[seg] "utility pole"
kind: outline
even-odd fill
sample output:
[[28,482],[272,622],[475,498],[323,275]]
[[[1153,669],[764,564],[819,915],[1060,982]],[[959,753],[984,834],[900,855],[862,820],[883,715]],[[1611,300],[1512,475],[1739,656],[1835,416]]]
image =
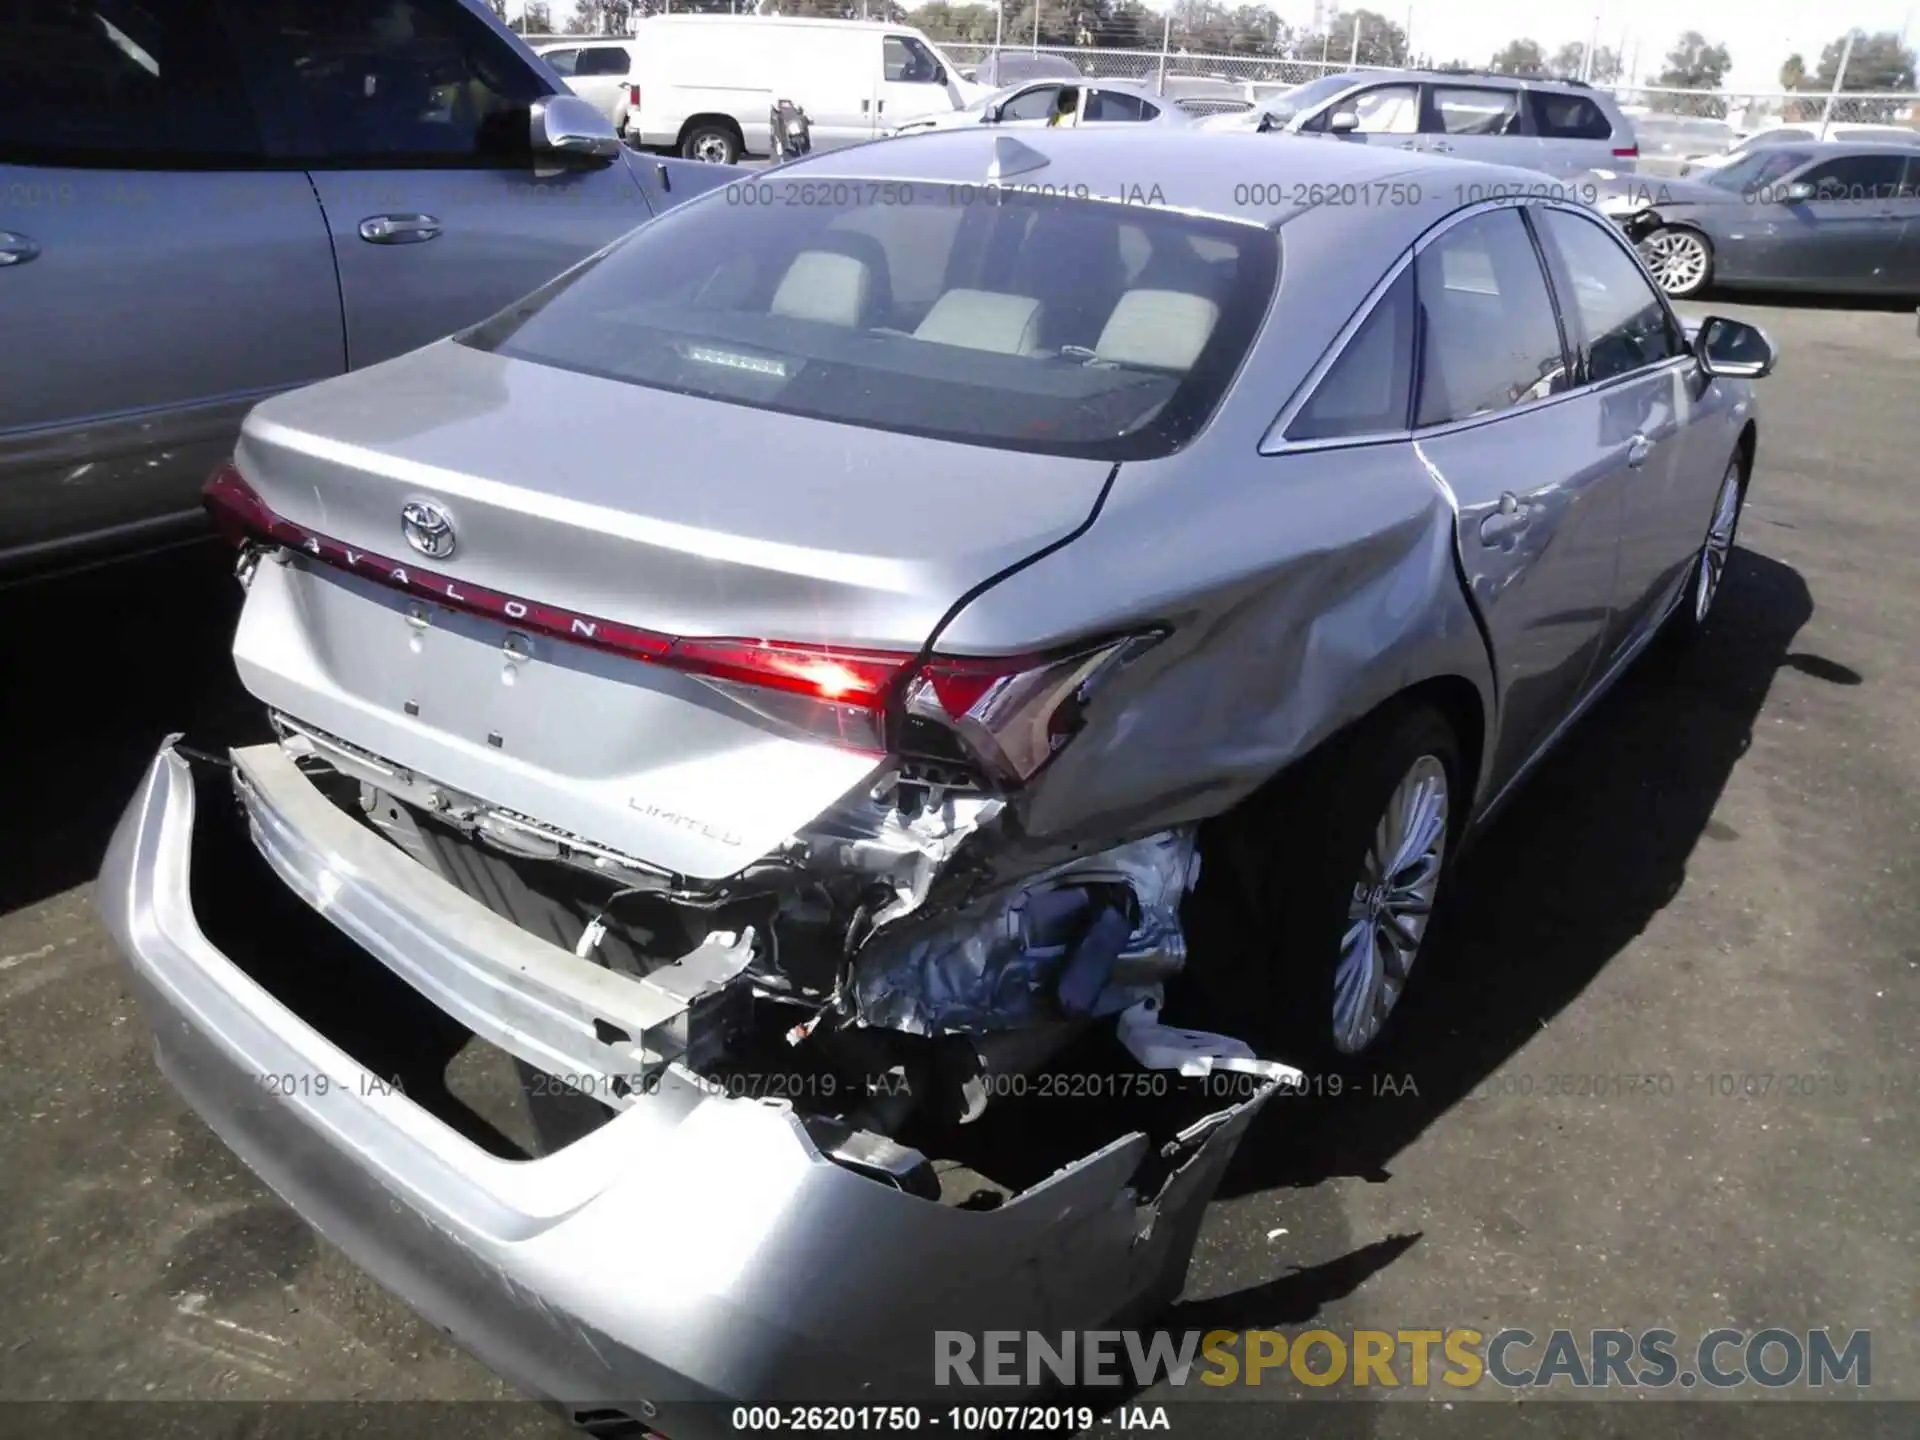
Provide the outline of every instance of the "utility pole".
[[1168,56],[1170,49],[1171,11],[1163,18],[1163,40],[1158,65],[1158,72],[1156,84],[1156,94],[1164,95],[1164,85]]
[[1403,45],[1404,53],[1401,57],[1401,64],[1408,67],[1412,65],[1413,52],[1411,44],[1414,7],[1409,0],[1403,32]]
[[1034,6],[1034,14],[1032,47],[1033,53],[1037,54],[1040,25],[1040,0],[1033,0]]
[[1823,141],[1827,138],[1828,129],[1836,99],[1842,90],[1856,36],[1860,33],[1857,29],[1850,29],[1846,35],[1833,84],[1826,99],[1822,114],[1820,132],[1818,138]]
[[1354,19],[1349,68],[1357,67],[1361,28],[1361,18],[1357,13]]
[[1004,0],[996,0],[995,12],[996,24],[994,47],[994,53],[998,53],[1002,44],[1002,30],[1004,15]]
[[1594,17],[1589,39],[1582,57],[1580,78],[1583,82],[1591,83],[1594,55],[1597,44],[1600,25],[1600,17],[1597,13]]

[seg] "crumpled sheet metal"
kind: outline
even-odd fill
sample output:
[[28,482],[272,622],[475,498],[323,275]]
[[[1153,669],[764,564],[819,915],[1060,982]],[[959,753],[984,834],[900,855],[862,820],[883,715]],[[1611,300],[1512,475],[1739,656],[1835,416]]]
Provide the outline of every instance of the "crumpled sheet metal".
[[[1066,1018],[1117,1014],[1144,999],[1159,999],[1163,981],[1183,966],[1187,948],[1178,908],[1199,874],[1194,827],[1164,831],[1046,870],[950,914],[902,923],[876,936],[856,963],[852,994],[861,1023],[923,1035],[1004,1031]],[[1135,920],[1123,929],[1111,914],[1122,885],[1132,891]]]

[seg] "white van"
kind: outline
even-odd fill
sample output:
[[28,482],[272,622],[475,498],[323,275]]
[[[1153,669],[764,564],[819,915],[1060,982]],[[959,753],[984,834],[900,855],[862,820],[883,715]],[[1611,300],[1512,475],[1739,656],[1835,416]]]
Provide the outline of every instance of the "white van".
[[770,153],[769,114],[775,101],[788,98],[805,110],[810,122],[812,148],[820,151],[876,137],[912,118],[961,108],[987,92],[961,77],[957,67],[921,32],[907,25],[778,16],[663,15],[640,20],[634,31],[638,101],[629,107],[625,132],[632,144],[717,163],[732,163],[742,155]]

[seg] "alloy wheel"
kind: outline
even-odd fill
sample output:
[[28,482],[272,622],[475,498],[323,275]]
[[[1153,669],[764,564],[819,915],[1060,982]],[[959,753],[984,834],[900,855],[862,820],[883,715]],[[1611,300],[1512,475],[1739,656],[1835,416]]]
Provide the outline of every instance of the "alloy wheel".
[[700,137],[694,145],[694,158],[699,161],[711,164],[724,164],[729,162],[731,146],[725,137],[717,134],[710,133]]
[[1717,499],[1713,518],[1698,561],[1699,568],[1695,589],[1695,623],[1704,621],[1714,600],[1730,554],[1737,525],[1741,500],[1740,467],[1737,459],[1728,469]]
[[1640,245],[1640,251],[1657,284],[1668,295],[1687,295],[1700,288],[1706,278],[1709,260],[1705,241],[1688,230],[1661,229],[1646,238]]
[[1377,824],[1350,899],[1335,978],[1332,1021],[1335,1048],[1345,1054],[1357,1054],[1375,1039],[1403,991],[1426,931],[1439,881],[1448,838],[1449,802],[1447,769],[1436,756],[1425,754],[1414,762],[1393,792]]

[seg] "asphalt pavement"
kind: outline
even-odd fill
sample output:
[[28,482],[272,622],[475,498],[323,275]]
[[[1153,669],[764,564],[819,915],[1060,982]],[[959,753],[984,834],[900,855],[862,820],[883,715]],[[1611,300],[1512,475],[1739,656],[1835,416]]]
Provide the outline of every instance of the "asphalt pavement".
[[[1691,656],[1652,655],[1579,725],[1467,862],[1385,1053],[1340,1093],[1284,1098],[1269,1105],[1207,1216],[1184,1296],[1162,1323],[1176,1329],[1665,1327],[1692,1336],[1717,1327],[1872,1330],[1874,1393],[1920,1401],[1916,1171],[1920,1137],[1920,347],[1912,311],[1828,303],[1694,306],[1760,321],[1785,352],[1762,392],[1761,446],[1750,502],[1706,644]],[[239,593],[210,545],[0,594],[9,754],[0,925],[0,1400],[509,1400],[512,1391],[312,1234],[225,1151],[155,1072],[145,1025],[89,901],[89,880],[128,791],[165,733],[234,734],[252,721],[225,655]],[[556,1434],[538,1412],[508,1411],[488,1430]],[[1352,1407],[1361,1434],[1388,1433],[1393,1406]]]

